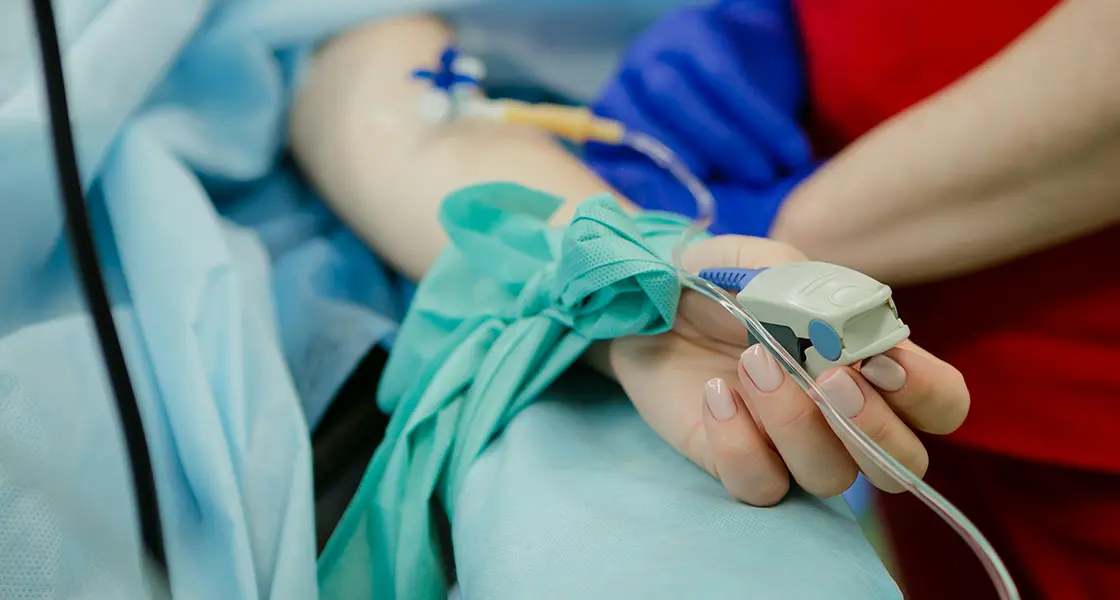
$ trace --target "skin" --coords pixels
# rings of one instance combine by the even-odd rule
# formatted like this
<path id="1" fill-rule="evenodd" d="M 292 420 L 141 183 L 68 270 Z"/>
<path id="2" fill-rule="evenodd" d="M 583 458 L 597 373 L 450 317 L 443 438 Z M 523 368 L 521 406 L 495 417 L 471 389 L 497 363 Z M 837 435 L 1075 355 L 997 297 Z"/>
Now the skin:
<path id="1" fill-rule="evenodd" d="M 417 281 L 446 246 L 446 237 L 436 219 L 441 199 L 450 192 L 470 184 L 488 181 L 513 181 L 562 197 L 569 201 L 554 217 L 556 223 L 567 223 L 579 201 L 610 188 L 542 132 L 498 123 L 463 120 L 433 126 L 420 118 L 418 106 L 426 85 L 410 80 L 410 73 L 419 65 L 432 64 L 451 39 L 451 32 L 435 18 L 414 17 L 376 22 L 337 37 L 319 50 L 290 112 L 292 150 L 302 169 L 324 198 L 365 242 L 402 273 Z"/>
<path id="2" fill-rule="evenodd" d="M 487 181 L 512 181 L 566 198 L 567 202 L 552 219 L 558 224 L 567 223 L 579 200 L 612 190 L 543 134 L 500 123 L 459 121 L 449 125 L 430 125 L 420 119 L 417 107 L 424 86 L 407 78 L 414 67 L 433 62 L 452 35 L 435 19 L 418 17 L 378 22 L 343 35 L 319 50 L 291 111 L 291 145 L 297 161 L 329 205 L 392 266 L 415 280 L 421 277 L 448 242 L 436 219 L 440 200 L 455 188 Z M 616 340 L 594 348 L 587 359 L 620 382 L 646 421 L 675 448 L 720 479 L 733 496 L 754 504 L 772 504 L 787 493 L 791 479 L 823 497 L 846 490 L 860 466 L 829 428 L 808 397 L 788 380 L 773 392 L 759 392 L 737 365 L 746 347 L 745 332 L 716 305 L 686 291 L 675 330 L 659 336 Z M 841 370 L 861 390 L 865 408 L 855 417 L 861 427 L 919 475 L 925 472 L 926 454 L 913 429 L 943 434 L 961 425 L 970 401 L 963 380 L 954 368 L 907 342 L 888 353 L 905 371 L 905 383 L 899 391 L 886 392 L 854 369 Z M 776 265 L 805 258 L 786 244 L 755 238 L 724 236 L 695 245 L 688 254 L 688 267 Z M 714 379 L 733 387 L 738 408 L 733 419 L 715 422 L 705 403 L 704 388 Z M 872 468 L 864 469 L 873 482 L 888 490 L 896 489 Z M 634 207 L 620 196 L 623 207 Z"/>
<path id="3" fill-rule="evenodd" d="M 861 469 L 872 483 L 886 491 L 901 491 L 897 484 L 857 452 L 849 452 L 808 396 L 783 371 L 780 385 L 771 392 L 760 391 L 743 369 L 740 358 L 747 350 L 746 333 L 733 317 L 699 294 L 685 291 L 673 332 L 659 336 L 616 339 L 607 351 L 611 369 L 646 422 L 680 452 L 721 480 L 732 495 L 752 505 L 770 505 L 783 498 L 792 480 L 809 492 L 826 498 L 848 489 Z M 908 341 L 885 353 L 906 371 L 905 384 L 893 391 L 872 382 L 856 368 L 846 367 L 821 374 L 819 383 L 834 375 L 851 380 L 863 396 L 863 408 L 852 420 L 881 447 L 920 476 L 928 465 L 928 455 L 913 431 L 944 435 L 962 425 L 970 403 L 966 385 L 957 370 Z M 684 266 L 690 270 L 729 265 L 752 268 L 805 260 L 804 254 L 787 245 L 769 240 L 739 236 L 722 236 L 695 245 L 686 253 Z M 717 380 L 728 386 L 737 406 L 733 418 L 717 421 L 697 393 Z"/>
<path id="4" fill-rule="evenodd" d="M 1120 24 L 1120 4 L 1112 0 L 1066 0 L 1013 44 L 960 81 L 869 132 L 793 192 L 778 215 L 770 236 L 794 245 L 810 256 L 851 267 L 890 284 L 918 283 L 982 269 L 1120 224 L 1120 69 L 1120 44 L 1115 43 Z"/>

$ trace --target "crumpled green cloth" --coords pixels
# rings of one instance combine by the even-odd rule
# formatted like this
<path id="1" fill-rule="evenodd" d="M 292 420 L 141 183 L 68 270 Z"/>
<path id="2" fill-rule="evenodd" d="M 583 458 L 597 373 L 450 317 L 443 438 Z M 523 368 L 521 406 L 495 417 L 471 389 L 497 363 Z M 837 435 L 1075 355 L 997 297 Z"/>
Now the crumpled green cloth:
<path id="1" fill-rule="evenodd" d="M 583 201 L 568 228 L 550 227 L 547 222 L 562 200 L 515 184 L 497 183 L 468 187 L 446 197 L 439 216 L 451 243 L 420 285 L 398 337 L 379 387 L 378 404 L 392 416 L 384 443 L 377 450 L 348 509 L 319 561 L 320 590 L 323 600 L 387 598 L 434 600 L 447 597 L 440 550 L 433 527 L 435 500 L 450 508 L 469 467 L 501 429 L 586 351 L 592 341 L 668 331 L 676 312 L 680 292 L 679 279 L 668 257 L 689 221 L 667 213 L 625 214 L 609 194 Z"/>

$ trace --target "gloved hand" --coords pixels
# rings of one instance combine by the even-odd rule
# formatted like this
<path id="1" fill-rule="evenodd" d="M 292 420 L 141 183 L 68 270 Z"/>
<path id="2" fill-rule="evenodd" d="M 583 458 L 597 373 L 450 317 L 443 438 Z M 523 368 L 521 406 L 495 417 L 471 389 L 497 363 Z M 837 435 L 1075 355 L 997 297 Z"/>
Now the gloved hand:
<path id="1" fill-rule="evenodd" d="M 810 161 L 810 145 L 795 119 L 804 101 L 805 85 L 798 36 L 788 0 L 722 0 L 711 6 L 689 6 L 672 11 L 643 33 L 625 54 L 619 69 L 591 107 L 598 114 L 619 120 L 629 128 L 652 135 L 670 147 L 705 181 L 719 180 L 754 185 L 767 185 L 776 177 Z M 587 160 L 593 164 L 634 158 L 631 151 L 594 144 L 588 147 Z"/>
<path id="2" fill-rule="evenodd" d="M 722 182 L 707 182 L 715 202 L 715 216 L 708 229 L 713 234 L 733 234 L 766 237 L 781 205 L 788 194 L 815 169 L 816 163 L 809 163 L 788 174 L 784 175 L 765 185 L 754 186 Z M 667 211 L 693 218 L 697 217 L 696 199 L 678 180 L 644 156 L 634 159 L 588 161 L 588 166 L 629 200 L 645 209 Z"/>
<path id="3" fill-rule="evenodd" d="M 643 418 L 665 441 L 720 480 L 732 496 L 754 505 L 771 505 L 784 497 L 793 481 L 810 493 L 825 497 L 839 494 L 849 488 L 861 469 L 874 485 L 888 491 L 901 491 L 897 484 L 859 453 L 850 454 L 806 393 L 759 344 L 747 348 L 747 333 L 738 321 L 717 304 L 695 292 L 683 292 L 673 330 L 659 335 L 613 339 L 607 351 L 612 371 Z M 835 368 L 817 378 L 826 393 L 892 456 L 921 477 L 928 466 L 928 454 L 914 431 L 946 435 L 961 425 L 969 409 L 969 394 L 961 374 L 955 369 L 909 341 L 853 367 Z M 772 240 L 735 236 L 721 236 L 697 242 L 684 254 L 684 267 L 694 272 L 711 267 L 767 267 L 806 259 L 797 250 Z"/>

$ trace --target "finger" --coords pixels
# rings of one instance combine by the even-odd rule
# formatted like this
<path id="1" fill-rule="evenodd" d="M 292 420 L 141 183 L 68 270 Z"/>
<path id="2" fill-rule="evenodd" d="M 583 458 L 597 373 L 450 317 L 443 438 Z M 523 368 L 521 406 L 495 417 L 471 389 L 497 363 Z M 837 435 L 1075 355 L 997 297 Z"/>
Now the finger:
<path id="1" fill-rule="evenodd" d="M 934 434 L 949 434 L 962 425 L 970 408 L 970 395 L 962 375 L 957 369 L 907 341 L 881 355 L 873 357 L 864 362 L 860 369 L 861 374 L 878 388 L 885 400 L 903 420 L 919 430 Z"/>
<path id="2" fill-rule="evenodd" d="M 768 155 L 752 136 L 744 134 L 743 128 L 731 121 L 720 103 L 713 102 L 702 93 L 703 87 L 696 72 L 695 61 L 688 60 L 680 52 L 666 52 L 643 70 L 642 82 L 650 111 L 678 135 L 691 141 L 693 149 L 703 155 L 711 164 L 745 182 L 761 185 L 772 180 L 776 174 L 775 167 Z M 651 99 L 672 99 L 668 101 L 654 103 Z"/>
<path id="3" fill-rule="evenodd" d="M 721 378 L 714 378 L 705 383 L 704 394 L 706 408 L 703 415 L 704 435 L 704 448 L 694 450 L 705 455 L 705 467 L 721 481 L 730 494 L 741 501 L 757 506 L 771 506 L 781 500 L 789 490 L 789 475 L 781 459 L 761 434 L 738 393 Z"/>
<path id="4" fill-rule="evenodd" d="M 756 344 L 741 354 L 739 377 L 745 393 L 744 398 L 751 411 L 756 414 L 796 482 L 808 492 L 821 497 L 829 497 L 841 494 L 853 485 L 858 472 L 856 464 L 843 443 L 839 440 L 813 402 L 760 344 Z"/>
<path id="5" fill-rule="evenodd" d="M 754 443 L 755 436 L 761 436 L 761 443 L 769 450 L 768 440 L 760 431 L 752 416 L 742 406 L 741 401 L 736 405 L 735 422 L 712 433 L 720 445 L 717 450 L 708 441 L 708 429 L 705 423 L 706 402 L 698 397 L 712 376 L 713 357 L 712 353 L 688 344 L 666 344 L 655 336 L 633 336 L 613 340 L 609 349 L 610 365 L 627 395 L 646 423 L 680 453 L 717 478 L 726 478 L 725 485 L 733 495 L 748 502 L 766 503 L 780 488 L 780 481 L 772 481 L 765 474 L 768 463 L 744 459 L 744 455 L 766 456 Z M 725 361 L 722 374 L 718 366 L 714 374 L 724 382 L 733 381 L 737 375 L 734 361 Z M 760 470 L 752 477 L 744 468 L 751 465 Z M 746 441 L 733 439 L 735 435 L 753 436 Z M 788 487 L 788 476 L 783 466 L 780 470 Z M 744 415 L 747 420 L 748 429 L 742 424 Z M 720 470 L 719 464 L 727 465 L 724 471 Z M 723 418 L 727 411 L 717 413 Z"/>
<path id="6" fill-rule="evenodd" d="M 698 272 L 705 268 L 728 267 L 757 268 L 784 264 L 806 260 L 805 256 L 791 246 L 769 239 L 730 235 L 704 239 L 688 248 L 682 258 L 683 265 L 689 272 Z M 696 331 L 704 332 L 713 342 L 725 345 L 724 349 L 732 356 L 737 355 L 747 344 L 748 332 L 733 315 L 704 295 L 687 289 L 682 295 L 679 313 Z"/>
<path id="7" fill-rule="evenodd" d="M 690 272 L 696 273 L 704 269 L 722 267 L 757 268 L 773 266 L 808 260 L 804 254 L 792 246 L 772 239 L 737 235 L 724 235 L 703 240 L 689 247 L 682 257 L 683 267 Z"/>
<path id="8" fill-rule="evenodd" d="M 926 450 L 918 438 L 895 413 L 873 386 L 855 370 L 849 367 L 842 367 L 824 373 L 819 379 L 819 385 L 832 402 L 837 411 L 848 418 L 884 451 L 919 477 L 925 476 L 929 460 Z M 845 445 L 860 468 L 875 486 L 887 492 L 899 492 L 904 489 L 884 471 L 880 469 L 870 457 L 849 441 L 844 440 Z"/>
<path id="9" fill-rule="evenodd" d="M 706 435 L 703 423 L 704 404 L 699 397 L 707 381 L 715 376 L 734 380 L 734 362 L 728 361 L 724 365 L 727 372 L 712 371 L 713 353 L 689 344 L 667 344 L 657 336 L 631 336 L 616 339 L 611 342 L 611 365 L 628 397 L 644 420 L 661 438 L 699 466 L 714 472 L 714 464 L 707 453 Z"/>
<path id="10" fill-rule="evenodd" d="M 684 268 L 691 272 L 698 272 L 706 268 L 727 267 L 758 268 L 778 265 L 805 260 L 805 256 L 791 246 L 769 239 L 730 235 L 704 239 L 688 248 L 682 258 Z M 748 332 L 734 316 L 707 297 L 691 290 L 686 290 L 681 297 L 680 314 L 695 330 L 705 332 L 713 341 L 730 346 L 726 349 L 733 356 L 739 353 L 747 344 Z"/>
<path id="11" fill-rule="evenodd" d="M 647 91 L 643 83 L 643 75 L 650 67 L 644 67 L 640 72 L 630 68 L 622 70 L 606 90 L 601 100 L 596 103 L 595 111 L 602 116 L 624 123 L 627 129 L 644 133 L 653 137 L 670 148 L 696 176 L 706 180 L 710 170 L 700 156 L 696 155 L 686 137 L 682 137 L 660 120 L 658 114 L 650 108 L 656 99 L 646 98 Z"/>

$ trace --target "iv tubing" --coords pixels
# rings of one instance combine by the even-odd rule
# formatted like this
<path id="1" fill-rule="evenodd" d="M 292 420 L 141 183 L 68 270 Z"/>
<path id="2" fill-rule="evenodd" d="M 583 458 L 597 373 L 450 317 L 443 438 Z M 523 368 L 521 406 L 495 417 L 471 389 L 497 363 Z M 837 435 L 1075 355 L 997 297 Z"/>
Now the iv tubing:
<path id="1" fill-rule="evenodd" d="M 609 144 L 622 144 L 626 133 L 624 127 L 616 121 L 597 117 L 584 107 L 578 107 L 544 103 L 536 104 L 512 100 L 492 100 L 469 105 L 469 114 L 497 119 L 514 124 L 529 125 L 549 132 L 557 136 L 578 144 L 592 141 Z"/>
<path id="2" fill-rule="evenodd" d="M 739 320 L 755 339 L 759 340 L 775 358 L 781 362 L 819 408 L 838 435 L 868 457 L 881 469 L 918 498 L 952 527 L 972 549 L 985 568 L 1002 600 L 1020 600 L 1019 592 L 1005 565 L 987 540 L 971 521 L 945 498 L 882 449 L 850 419 L 841 414 L 815 381 L 754 316 L 743 308 L 732 294 L 716 285 L 684 269 L 682 259 L 684 251 L 709 226 L 714 215 L 715 203 L 709 190 L 664 144 L 645 134 L 626 132 L 621 139 L 623 144 L 645 155 L 674 176 L 695 198 L 699 214 L 674 248 L 673 259 L 683 285 L 714 300 Z"/>

